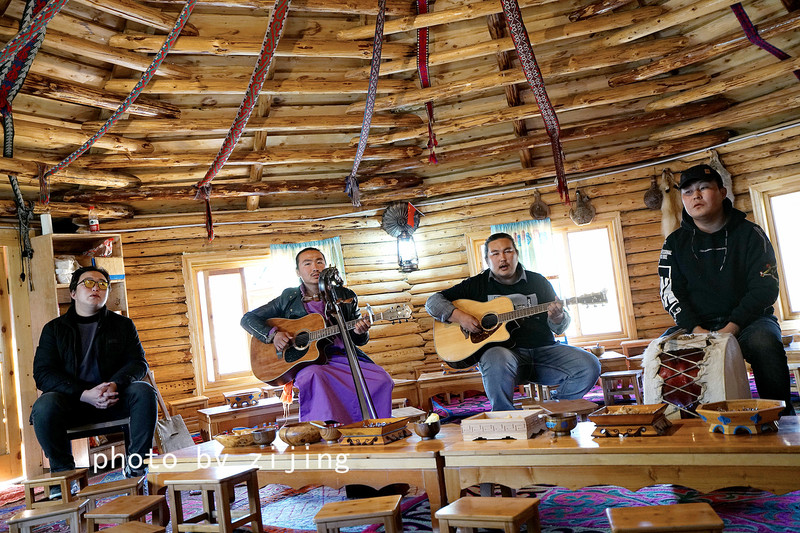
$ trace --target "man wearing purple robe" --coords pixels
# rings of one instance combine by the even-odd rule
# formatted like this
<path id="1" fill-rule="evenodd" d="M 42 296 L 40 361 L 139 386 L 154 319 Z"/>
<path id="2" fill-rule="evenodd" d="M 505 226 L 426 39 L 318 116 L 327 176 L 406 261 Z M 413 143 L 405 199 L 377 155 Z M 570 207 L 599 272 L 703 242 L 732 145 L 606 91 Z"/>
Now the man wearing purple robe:
<path id="1" fill-rule="evenodd" d="M 294 383 L 299 390 L 300 421 L 318 420 L 323 421 L 334 420 L 345 425 L 362 419 L 360 406 L 342 338 L 337 334 L 331 343 L 324 346 L 325 363 L 306 366 L 296 373 Z M 300 286 L 287 288 L 279 297 L 260 307 L 245 314 L 241 321 L 241 326 L 259 341 L 273 344 L 280 355 L 294 341 L 291 333 L 267 325 L 266 320 L 274 318 L 299 319 L 313 312 L 324 316 L 328 326 L 336 323 L 325 314 L 325 305 L 320 296 L 319 289 L 319 274 L 327 267 L 324 255 L 317 248 L 305 248 L 296 255 L 296 271 L 302 282 Z M 361 350 L 357 349 L 358 359 L 378 417 L 387 418 L 391 416 L 391 395 L 394 381 L 384 369 L 370 360 Z M 347 302 L 340 304 L 346 321 L 358 320 L 350 336 L 357 347 L 368 343 L 370 322 L 360 316 L 355 293 L 343 287 Z"/>

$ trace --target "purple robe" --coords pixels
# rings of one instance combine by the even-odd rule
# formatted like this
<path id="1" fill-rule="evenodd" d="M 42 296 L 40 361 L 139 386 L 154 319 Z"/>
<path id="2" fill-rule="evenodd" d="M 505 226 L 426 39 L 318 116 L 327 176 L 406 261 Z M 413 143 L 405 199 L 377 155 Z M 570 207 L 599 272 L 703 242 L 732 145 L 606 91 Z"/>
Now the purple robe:
<path id="1" fill-rule="evenodd" d="M 343 341 L 337 334 L 332 344 L 326 347 L 325 351 L 329 361 L 323 365 L 311 365 L 300 370 L 295 377 L 295 385 L 299 388 L 300 421 L 318 420 L 322 421 L 333 420 L 343 424 L 347 424 L 362 420 L 361 412 Z M 378 417 L 383 418 L 391 417 L 391 394 L 393 387 L 393 379 L 380 365 L 359 358 L 359 362 Z M 307 312 L 325 315 L 323 301 L 310 301 L 303 304 Z"/>

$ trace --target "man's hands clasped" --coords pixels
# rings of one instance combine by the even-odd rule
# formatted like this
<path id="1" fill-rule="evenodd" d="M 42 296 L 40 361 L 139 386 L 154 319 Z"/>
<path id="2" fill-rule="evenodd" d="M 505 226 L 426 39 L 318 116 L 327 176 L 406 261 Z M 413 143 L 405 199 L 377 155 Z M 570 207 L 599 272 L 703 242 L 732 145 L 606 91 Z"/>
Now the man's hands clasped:
<path id="1" fill-rule="evenodd" d="M 93 406 L 98 409 L 106 409 L 116 404 L 119 400 L 116 383 L 112 382 L 105 382 L 82 392 L 80 400 Z"/>

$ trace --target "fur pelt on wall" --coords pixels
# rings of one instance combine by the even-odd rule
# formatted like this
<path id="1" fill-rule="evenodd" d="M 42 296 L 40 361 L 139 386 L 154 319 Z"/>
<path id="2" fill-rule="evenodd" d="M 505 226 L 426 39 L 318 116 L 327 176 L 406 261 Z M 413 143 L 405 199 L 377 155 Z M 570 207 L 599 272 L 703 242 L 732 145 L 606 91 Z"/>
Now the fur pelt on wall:
<path id="1" fill-rule="evenodd" d="M 674 178 L 672 173 L 668 168 L 664 168 L 659 182 L 659 186 L 663 194 L 661 208 L 662 215 L 661 226 L 661 230 L 663 237 L 667 236 L 679 227 L 682 213 L 682 203 L 680 199 L 680 193 L 674 187 Z"/>

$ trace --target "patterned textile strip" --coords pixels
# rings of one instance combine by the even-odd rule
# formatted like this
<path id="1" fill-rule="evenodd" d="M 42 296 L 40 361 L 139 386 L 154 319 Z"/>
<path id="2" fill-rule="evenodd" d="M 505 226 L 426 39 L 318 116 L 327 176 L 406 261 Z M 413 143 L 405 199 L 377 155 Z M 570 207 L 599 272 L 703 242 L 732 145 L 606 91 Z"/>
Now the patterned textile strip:
<path id="1" fill-rule="evenodd" d="M 761 48 L 774 56 L 780 60 L 785 60 L 790 58 L 791 56 L 768 42 L 759 35 L 758 31 L 746 13 L 741 3 L 738 3 L 730 6 L 741 26 L 746 36 L 750 42 Z M 800 68 L 792 72 L 800 81 Z"/>
<path id="2" fill-rule="evenodd" d="M 430 87 L 429 71 L 429 27 L 424 27 L 417 30 L 417 67 L 420 79 L 421 88 L 426 88 Z M 428 128 L 429 138 L 427 146 L 430 151 L 429 162 L 434 164 L 438 162 L 434 149 L 438 144 L 433 128 L 434 118 L 432 100 L 425 103 L 428 120 Z M 417 0 L 417 8 L 418 14 L 424 14 L 429 12 L 428 0 Z"/>
<path id="3" fill-rule="evenodd" d="M 270 17 L 260 53 L 253 71 L 247 91 L 224 142 L 206 174 L 196 185 L 198 190 L 195 198 L 202 199 L 206 202 L 206 227 L 209 241 L 214 240 L 213 224 L 211 220 L 210 197 L 210 183 L 227 161 L 236 145 L 243 131 L 257 102 L 257 99 L 270 68 L 274 55 L 275 50 L 282 36 L 291 0 L 276 0 Z"/>
<path id="4" fill-rule="evenodd" d="M 345 191 L 350 197 L 353 205 L 357 207 L 361 205 L 356 175 L 366 146 L 373 113 L 380 67 L 380 61 L 382 49 L 386 0 L 379 0 L 379 10 L 376 21 L 376 27 L 373 45 L 373 51 L 367 96 L 365 106 L 364 116 L 354 163 L 350 175 L 346 178 Z"/>
<path id="5" fill-rule="evenodd" d="M 196 0 L 188 0 L 185 5 L 162 46 L 155 56 L 151 64 L 143 74 L 130 93 L 99 130 L 81 146 L 45 173 L 43 180 L 47 181 L 49 177 L 70 164 L 84 153 L 101 137 L 107 132 L 135 101 L 155 73 L 174 44 L 196 5 Z"/>
<path id="6" fill-rule="evenodd" d="M 51 0 L 31 21 L 30 23 L 21 28 L 17 35 L 5 45 L 0 54 L 0 64 L 4 64 L 9 59 L 16 55 L 18 50 L 32 39 L 38 36 L 40 32 L 44 29 L 49 22 L 61 9 L 67 2 L 67 0 Z"/>
<path id="7" fill-rule="evenodd" d="M 501 0 L 503 11 L 523 70 L 534 94 L 551 143 L 555 166 L 557 189 L 563 202 L 568 205 L 570 204 L 568 189 L 564 167 L 564 155 L 560 139 L 560 127 L 557 115 L 548 97 L 542 76 L 534 55 L 527 31 L 524 24 L 517 0 Z"/>
<path id="8" fill-rule="evenodd" d="M 27 39 L 21 39 L 13 48 L 15 53 L 3 54 L 6 59 L 0 65 L 0 115 L 2 115 L 4 140 L 3 157 L 13 157 L 14 135 L 14 128 L 11 103 L 19 91 L 44 39 L 47 22 L 58 12 L 60 8 L 52 10 L 46 21 L 42 17 L 37 25 L 38 31 L 28 33 Z M 30 261 L 33 255 L 33 251 L 30 240 L 30 226 L 34 213 L 33 204 L 27 205 L 23 199 L 16 175 L 8 175 L 16 206 L 20 237 L 21 281 L 28 279 L 30 290 L 34 289 L 30 273 Z M 48 6 L 44 0 L 27 0 L 20 21 L 20 31 L 30 28 L 32 21 Z"/>

